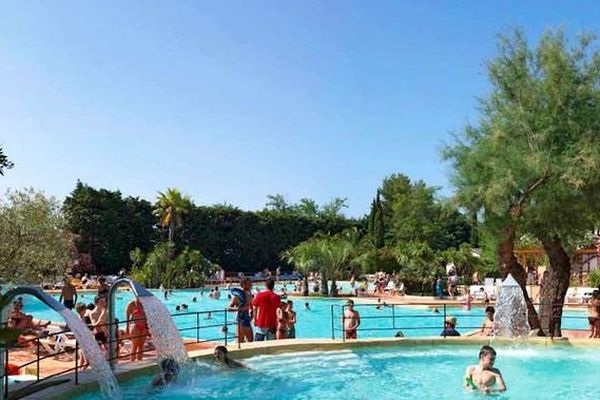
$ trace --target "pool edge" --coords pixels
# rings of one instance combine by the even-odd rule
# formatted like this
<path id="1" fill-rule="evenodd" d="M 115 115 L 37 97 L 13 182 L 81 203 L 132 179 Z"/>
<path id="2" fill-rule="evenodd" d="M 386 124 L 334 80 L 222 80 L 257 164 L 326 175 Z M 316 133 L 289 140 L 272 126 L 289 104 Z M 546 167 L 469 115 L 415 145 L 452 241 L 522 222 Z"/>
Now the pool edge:
<path id="1" fill-rule="evenodd" d="M 371 347 L 386 347 L 458 345 L 510 344 L 515 343 L 509 339 L 490 339 L 479 337 L 462 337 L 444 338 L 436 337 L 410 338 L 389 338 L 363 339 L 348 341 L 337 340 L 293 339 L 263 342 L 244 343 L 239 350 L 237 344 L 229 345 L 228 349 L 235 358 L 243 359 L 258 355 L 269 355 L 308 351 L 324 351 Z M 89 372 L 80 373 L 80 383 L 76 386 L 73 381 L 49 388 L 24 398 L 30 400 L 66 400 L 93 390 L 98 390 L 99 386 L 93 374 Z M 119 383 L 126 382 L 139 376 L 158 371 L 158 367 L 154 359 L 148 359 L 135 364 L 118 365 L 115 373 Z M 540 337 L 527 339 L 526 344 L 537 346 L 594 347 L 600 347 L 600 341 L 591 339 L 582 339 L 550 338 Z M 188 353 L 191 359 L 203 359 L 212 357 L 212 349 L 193 350 Z M 58 376 L 58 378 L 72 377 L 74 374 Z"/>

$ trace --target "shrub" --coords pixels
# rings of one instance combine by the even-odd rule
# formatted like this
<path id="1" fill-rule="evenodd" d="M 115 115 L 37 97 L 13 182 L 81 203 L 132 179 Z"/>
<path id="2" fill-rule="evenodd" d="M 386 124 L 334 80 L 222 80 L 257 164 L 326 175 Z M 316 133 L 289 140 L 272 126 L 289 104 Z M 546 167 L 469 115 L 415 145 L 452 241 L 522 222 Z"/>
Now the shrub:
<path id="1" fill-rule="evenodd" d="M 590 283 L 591 286 L 596 288 L 600 287 L 600 269 L 596 269 L 591 272 L 589 277 Z"/>

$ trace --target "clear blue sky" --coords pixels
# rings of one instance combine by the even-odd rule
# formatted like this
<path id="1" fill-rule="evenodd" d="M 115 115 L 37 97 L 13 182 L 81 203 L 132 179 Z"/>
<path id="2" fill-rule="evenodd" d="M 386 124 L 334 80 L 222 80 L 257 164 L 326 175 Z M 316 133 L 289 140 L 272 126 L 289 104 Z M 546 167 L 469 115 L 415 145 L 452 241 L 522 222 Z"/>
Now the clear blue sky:
<path id="1" fill-rule="evenodd" d="M 0 143 L 17 166 L 0 179 L 0 189 L 32 186 L 63 199 L 74 187 L 76 180 L 153 200 L 158 190 L 175 186 L 191 196 L 197 204 L 230 203 L 244 209 L 262 208 L 267 194 L 282 193 L 293 201 L 306 196 L 323 203 L 336 196 L 349 198 L 348 215 L 359 216 L 366 212 L 376 189 L 386 175 L 398 172 L 443 188 L 440 194 L 449 195 L 448 168 L 440 162 L 440 147 L 468 121 L 476 121 L 477 98 L 487 91 L 484 62 L 494 54 L 496 33 L 521 26 L 533 40 L 548 27 L 563 26 L 570 34 L 600 27 L 600 8 L 595 1 L 304 1 L 18 1 L 0 3 Z"/>

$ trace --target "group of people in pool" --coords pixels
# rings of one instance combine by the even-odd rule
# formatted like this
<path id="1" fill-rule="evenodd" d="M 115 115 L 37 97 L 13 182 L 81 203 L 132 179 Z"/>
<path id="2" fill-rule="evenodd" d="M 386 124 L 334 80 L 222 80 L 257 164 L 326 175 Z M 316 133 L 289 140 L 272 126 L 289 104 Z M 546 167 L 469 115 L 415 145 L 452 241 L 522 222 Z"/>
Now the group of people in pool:
<path id="1" fill-rule="evenodd" d="M 494 348 L 485 344 L 480 350 L 478 358 L 478 364 L 471 365 L 466 368 L 464 379 L 464 387 L 469 390 L 476 391 L 480 391 L 487 394 L 506 391 L 506 384 L 500 370 L 494 366 L 497 354 Z M 179 364 L 173 358 L 167 358 L 160 361 L 160 372 L 155 378 L 152 383 L 152 387 L 162 387 L 174 382 L 178 377 L 180 370 Z M 245 365 L 230 357 L 228 350 L 225 346 L 219 345 L 214 350 L 213 355 L 215 362 L 224 367 L 230 369 L 247 368 Z"/>

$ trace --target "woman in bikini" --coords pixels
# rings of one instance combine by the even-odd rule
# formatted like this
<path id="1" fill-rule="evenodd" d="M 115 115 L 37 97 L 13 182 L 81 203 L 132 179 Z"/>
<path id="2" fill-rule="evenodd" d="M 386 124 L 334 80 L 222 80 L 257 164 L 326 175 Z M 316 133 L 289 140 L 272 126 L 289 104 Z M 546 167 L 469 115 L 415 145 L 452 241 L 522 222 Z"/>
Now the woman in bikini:
<path id="1" fill-rule="evenodd" d="M 141 360 L 143 355 L 143 350 L 148 331 L 145 313 L 142 305 L 137 297 L 127 305 L 126 312 L 127 327 L 132 344 L 131 361 Z"/>
<path id="2" fill-rule="evenodd" d="M 40 322 L 34 322 L 32 315 L 26 314 L 22 312 L 22 303 L 16 300 L 13 304 L 13 309 L 9 315 L 7 325 L 9 328 L 14 329 L 31 332 L 38 334 L 40 330 L 46 327 L 50 324 L 50 321 L 44 324 Z"/>

